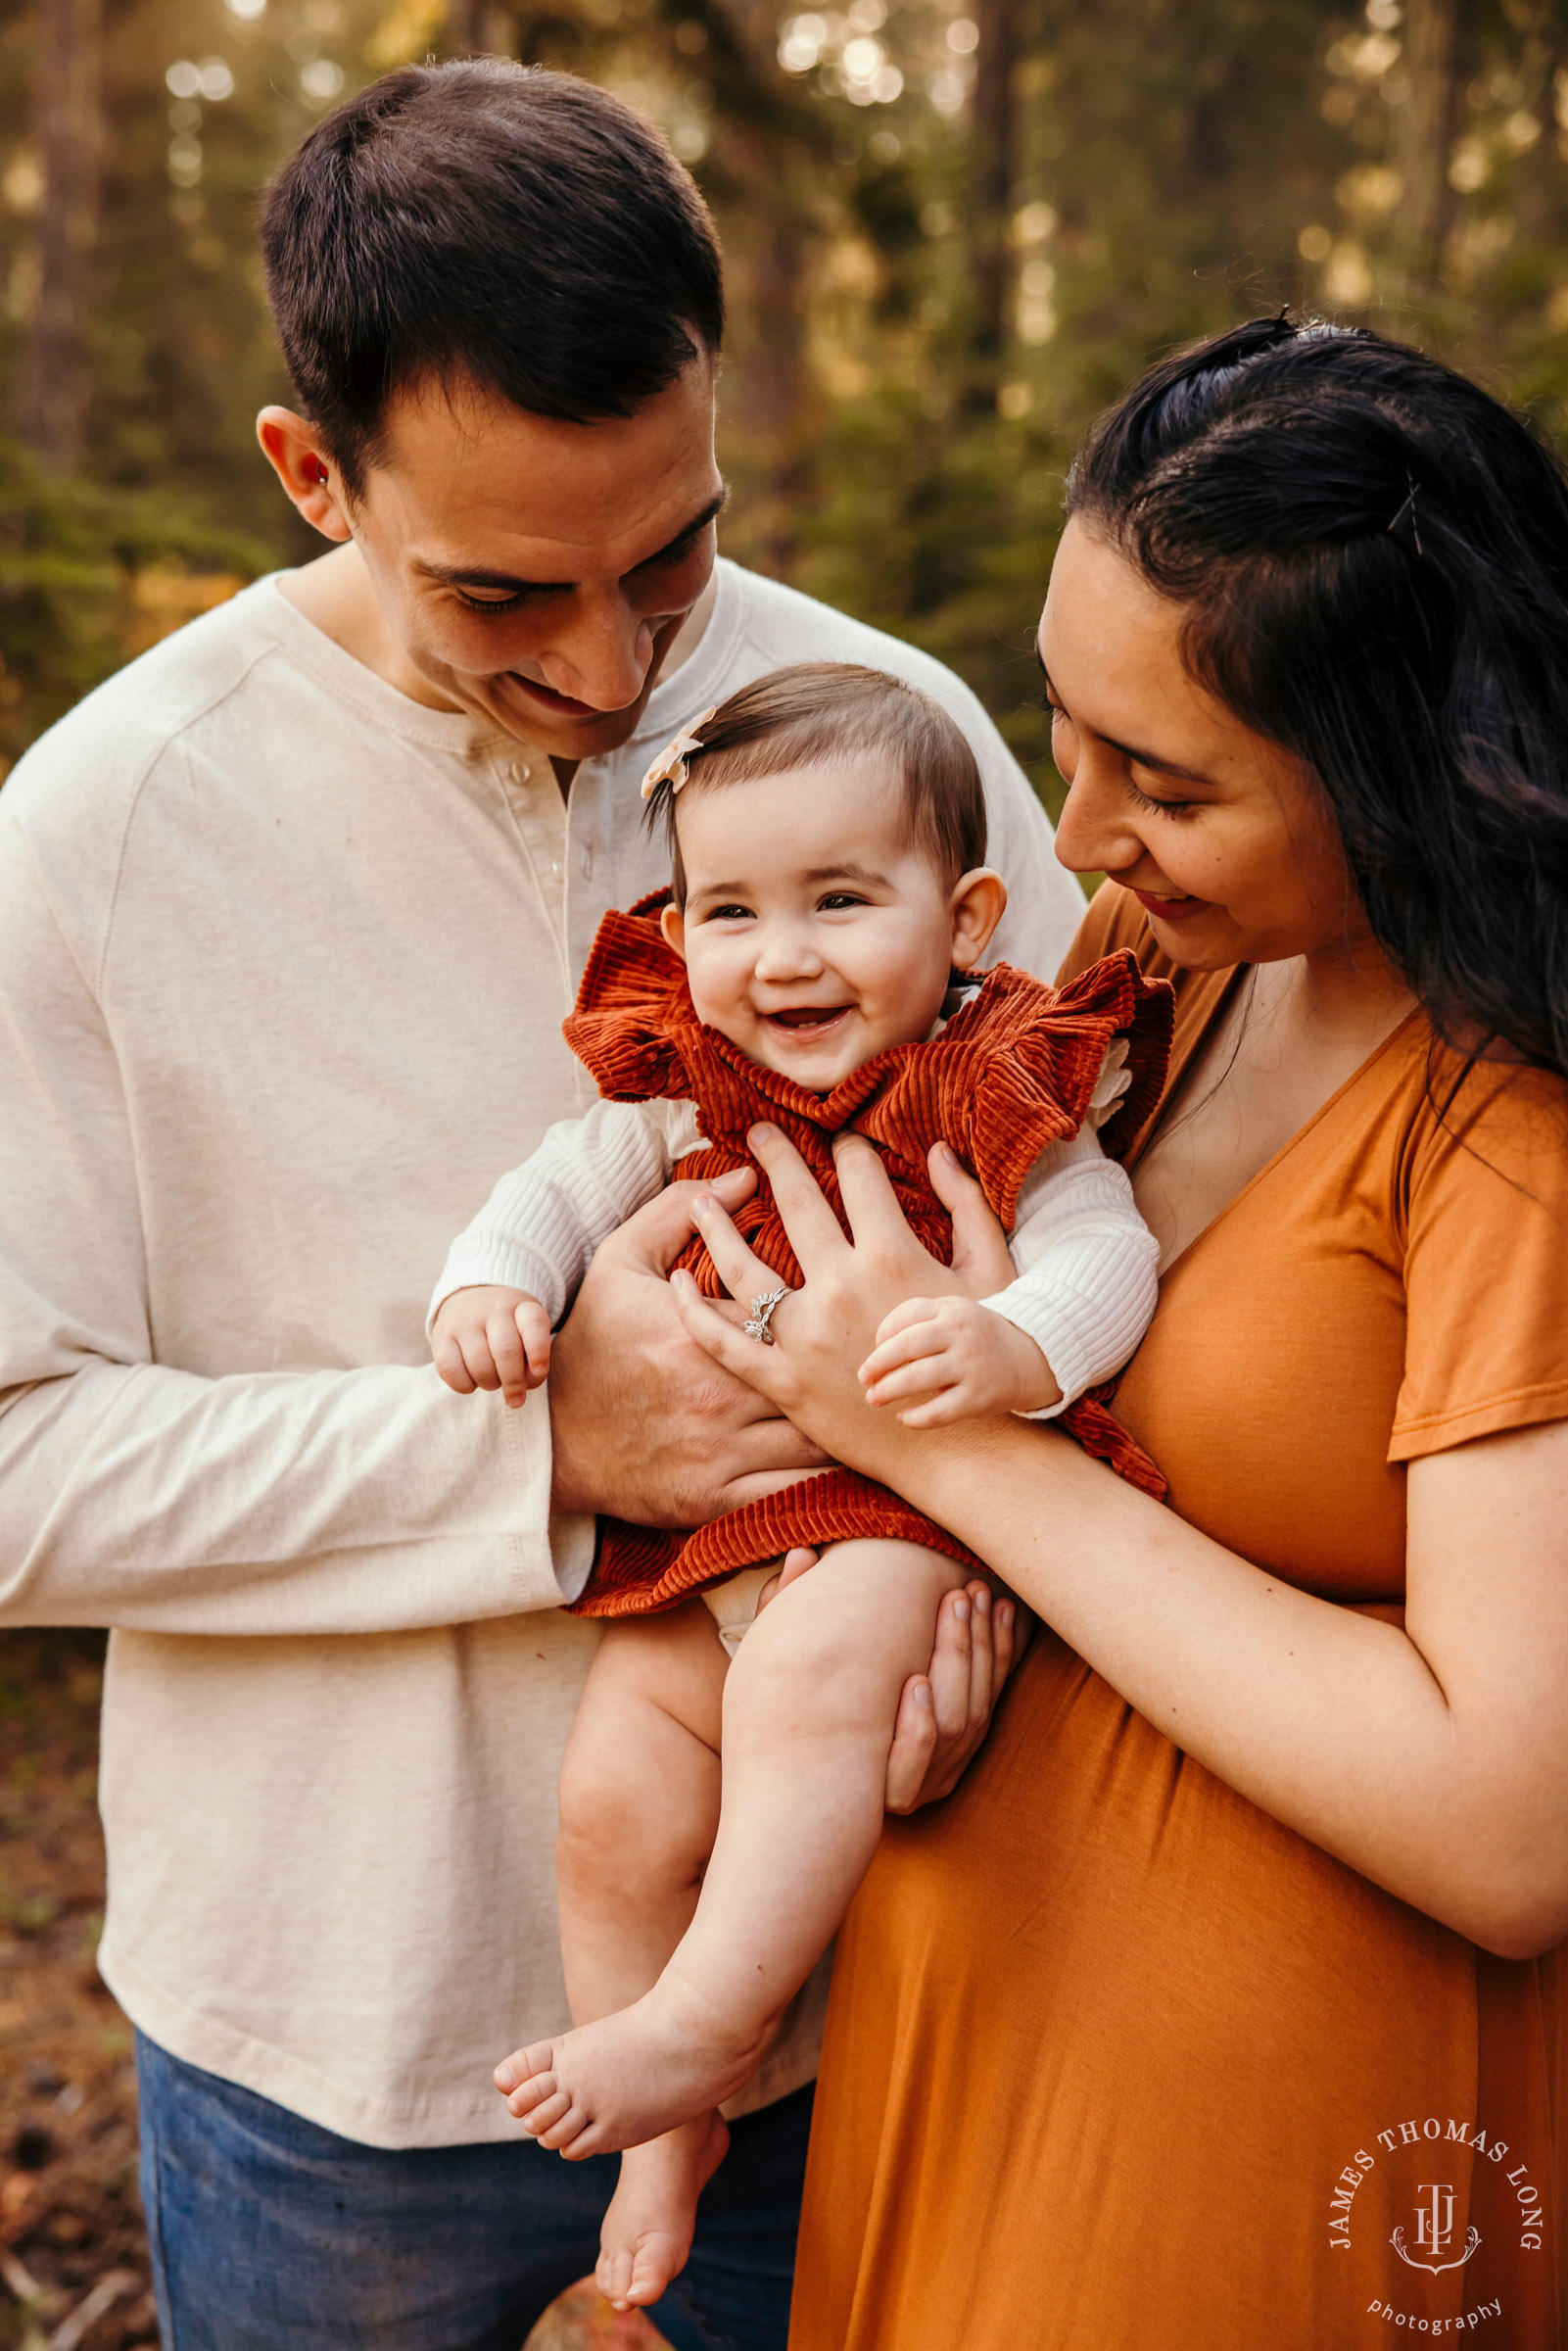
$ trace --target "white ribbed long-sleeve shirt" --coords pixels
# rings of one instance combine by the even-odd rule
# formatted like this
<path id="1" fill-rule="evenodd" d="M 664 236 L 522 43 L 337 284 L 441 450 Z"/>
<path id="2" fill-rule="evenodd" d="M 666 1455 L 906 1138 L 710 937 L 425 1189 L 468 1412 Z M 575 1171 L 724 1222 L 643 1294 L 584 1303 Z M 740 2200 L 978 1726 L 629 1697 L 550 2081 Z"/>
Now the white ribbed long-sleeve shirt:
<path id="1" fill-rule="evenodd" d="M 1123 1366 L 1141 1341 L 1158 1300 L 1158 1245 L 1135 1206 L 1126 1171 L 1106 1157 L 1095 1130 L 1124 1088 L 1124 1045 L 1117 1045 L 1079 1135 L 1048 1147 L 1023 1180 L 1009 1247 L 1019 1278 L 983 1303 L 1036 1341 L 1062 1392 L 1059 1403 L 1029 1417 L 1051 1417 Z M 454 1241 L 431 1302 L 431 1319 L 447 1296 L 467 1286 L 499 1285 L 527 1291 L 545 1305 L 553 1325 L 562 1319 L 598 1244 L 669 1182 L 674 1164 L 703 1145 L 695 1106 L 687 1100 L 627 1103 L 601 1100 L 586 1117 L 556 1125 L 526 1162 L 499 1179 L 485 1208 Z"/>
<path id="2" fill-rule="evenodd" d="M 786 589 L 721 562 L 713 617 L 686 664 L 654 690 L 636 737 L 579 769 L 567 800 L 538 747 L 402 696 L 303 618 L 274 580 L 260 583 L 125 668 L 34 746 L 0 790 L 0 1624 L 110 1624 L 101 1785 L 110 1868 L 102 1969 L 132 2020 L 167 2049 L 356 2140 L 401 2147 L 517 2135 L 488 2077 L 499 2053 L 564 2025 L 552 1871 L 556 1769 L 597 1631 L 561 1611 L 587 1564 L 573 1528 L 550 1524 L 549 1414 L 451 1395 L 430 1366 L 423 1310 L 449 1242 L 504 1169 L 595 1096 L 559 1033 L 600 918 L 668 880 L 664 853 L 643 835 L 639 778 L 685 719 L 784 661 L 833 658 L 889 668 L 942 700 L 975 747 L 1009 905 L 998 952 L 1050 978 L 1082 911 L 1029 788 L 972 693 L 935 661 Z M 757 2092 L 777 2094 L 812 2072 L 810 2032 L 784 2039 Z"/>

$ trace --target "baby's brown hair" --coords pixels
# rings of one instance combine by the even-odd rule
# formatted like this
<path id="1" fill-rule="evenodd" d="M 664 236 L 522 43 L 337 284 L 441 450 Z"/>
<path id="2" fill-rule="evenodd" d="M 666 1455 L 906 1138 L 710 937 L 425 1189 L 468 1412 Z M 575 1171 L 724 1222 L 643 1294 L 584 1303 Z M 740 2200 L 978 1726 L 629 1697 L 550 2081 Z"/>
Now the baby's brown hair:
<path id="1" fill-rule="evenodd" d="M 685 791 L 707 790 L 827 760 L 845 762 L 877 752 L 887 754 L 902 784 L 907 835 L 950 884 L 985 861 L 987 822 L 982 783 L 974 754 L 955 722 L 933 698 L 887 673 L 849 663 L 812 662 L 776 669 L 734 694 L 704 722 L 687 731 L 698 736 L 698 746 L 687 754 Z M 674 901 L 685 906 L 687 883 L 676 825 L 678 791 L 667 775 L 652 788 L 646 813 L 650 828 L 662 825 L 671 855 Z"/>

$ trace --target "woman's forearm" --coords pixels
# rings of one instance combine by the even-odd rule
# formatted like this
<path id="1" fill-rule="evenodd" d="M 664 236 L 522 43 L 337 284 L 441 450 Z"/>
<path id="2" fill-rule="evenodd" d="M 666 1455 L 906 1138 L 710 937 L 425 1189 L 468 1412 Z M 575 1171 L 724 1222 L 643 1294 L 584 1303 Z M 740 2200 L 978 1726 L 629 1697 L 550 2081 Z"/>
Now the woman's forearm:
<path id="1" fill-rule="evenodd" d="M 841 1191 L 856 1239 L 848 1245 L 810 1175 L 783 1140 L 759 1129 L 753 1138 L 808 1279 L 780 1319 L 775 1349 L 757 1350 L 677 1275 L 686 1325 L 704 1347 L 845 1463 L 890 1487 L 964 1539 L 1146 1719 L 1254 1803 L 1398 1895 L 1494 1950 L 1526 1957 L 1568 1936 L 1568 1588 L 1561 1529 L 1568 1524 L 1568 1420 L 1498 1433 L 1411 1463 L 1407 1479 L 1407 1602 L 1405 1630 L 1308 1595 L 1239 1557 L 1089 1461 L 1065 1435 L 1010 1419 L 914 1432 L 867 1402 L 850 1367 L 867 1362 L 879 1320 L 902 1300 L 965 1287 L 914 1242 L 872 1147 L 852 1140 L 836 1155 Z M 698 1209 L 701 1228 L 733 1297 L 750 1296 L 772 1278 L 721 1214 Z M 960 1232 L 974 1212 L 963 1179 L 932 1156 L 932 1178 Z"/>
<path id="2" fill-rule="evenodd" d="M 915 1505 L 962 1537 L 1132 1705 L 1177 1745 L 1262 1809 L 1407 1901 L 1486 1945 L 1518 1957 L 1547 1946 L 1568 1931 L 1568 1818 L 1544 1740 L 1539 1775 L 1520 1761 L 1516 1698 L 1486 1686 L 1458 1699 L 1404 1631 L 1307 1594 L 1259 1569 L 1124 1484 L 1063 1438 L 1014 1424 L 899 1446 L 897 1485 Z M 1510 1735 L 1497 1737 L 1499 1711 Z"/>

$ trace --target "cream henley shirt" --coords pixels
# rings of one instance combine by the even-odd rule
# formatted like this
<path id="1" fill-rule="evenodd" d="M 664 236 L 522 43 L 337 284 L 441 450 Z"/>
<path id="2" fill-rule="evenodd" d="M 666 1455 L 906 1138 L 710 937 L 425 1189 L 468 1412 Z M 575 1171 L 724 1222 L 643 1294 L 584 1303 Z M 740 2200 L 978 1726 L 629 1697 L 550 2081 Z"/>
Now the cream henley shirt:
<path id="1" fill-rule="evenodd" d="M 783 661 L 835 657 L 887 668 L 934 694 L 966 728 L 986 777 L 994 861 L 1013 893 L 997 952 L 1049 978 L 1082 911 L 1028 787 L 971 692 L 927 656 L 723 561 L 712 619 L 687 663 L 654 691 L 634 742 L 582 767 L 564 803 L 546 756 L 471 718 L 416 705 L 332 644 L 266 579 L 143 656 L 87 698 L 20 762 L 0 799 L 0 1623 L 111 1625 L 101 1791 L 110 1863 L 102 1971 L 133 2021 L 166 2049 L 356 2140 L 400 2148 L 516 2135 L 488 2076 L 505 2050 L 565 2023 L 551 1874 L 556 1764 L 597 1633 L 560 1610 L 587 1572 L 589 1524 L 550 1522 L 548 1413 L 451 1395 L 428 1365 L 424 1309 L 451 1237 L 554 1122 L 589 1109 L 594 1089 L 558 1033 L 598 920 L 668 878 L 641 828 L 640 775 L 684 719 Z M 810 2015 L 782 2040 L 747 2103 L 783 2093 L 814 2070 Z"/>

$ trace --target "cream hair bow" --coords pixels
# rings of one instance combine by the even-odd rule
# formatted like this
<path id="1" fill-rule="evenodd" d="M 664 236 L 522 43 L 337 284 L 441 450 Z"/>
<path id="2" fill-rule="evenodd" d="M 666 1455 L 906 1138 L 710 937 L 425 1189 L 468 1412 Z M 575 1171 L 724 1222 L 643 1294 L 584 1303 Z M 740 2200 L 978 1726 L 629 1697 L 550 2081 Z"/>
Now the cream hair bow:
<path id="1" fill-rule="evenodd" d="M 677 736 L 646 771 L 641 787 L 641 796 L 646 802 L 661 783 L 669 782 L 672 793 L 678 793 L 689 778 L 688 758 L 690 754 L 702 748 L 700 731 L 716 716 L 716 705 L 710 707 Z"/>

